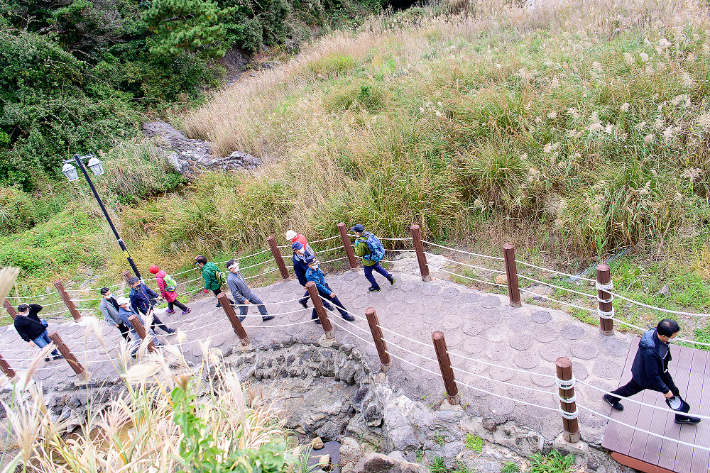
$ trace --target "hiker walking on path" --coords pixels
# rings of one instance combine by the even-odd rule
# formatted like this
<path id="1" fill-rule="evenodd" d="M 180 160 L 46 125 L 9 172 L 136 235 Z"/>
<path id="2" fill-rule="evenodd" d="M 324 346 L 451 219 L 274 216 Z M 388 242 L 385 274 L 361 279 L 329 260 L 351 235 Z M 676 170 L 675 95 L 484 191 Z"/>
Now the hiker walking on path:
<path id="1" fill-rule="evenodd" d="M 350 229 L 356 234 L 354 253 L 361 258 L 362 256 L 365 276 L 370 283 L 369 292 L 377 292 L 382 290 L 372 274 L 373 270 L 384 276 L 393 286 L 397 279 L 384 269 L 380 264 L 380 260 L 384 257 L 385 251 L 379 239 L 372 233 L 366 232 L 362 224 L 357 224 Z"/>
<path id="2" fill-rule="evenodd" d="M 103 287 L 100 292 L 102 297 L 99 306 L 99 310 L 104 316 L 105 321 L 110 325 L 118 328 L 123 338 L 128 340 L 129 328 L 124 324 L 119 315 L 120 306 L 108 287 Z"/>
<path id="3" fill-rule="evenodd" d="M 344 307 L 330 287 L 325 281 L 324 274 L 319 267 L 319 262 L 313 257 L 308 257 L 307 262 L 309 268 L 306 274 L 306 279 L 315 283 L 319 293 L 319 295 L 323 298 L 324 306 L 326 301 L 329 301 L 336 305 L 343 319 L 347 321 L 353 321 L 356 319 L 346 311 Z M 321 324 L 314 307 L 312 314 L 312 319 L 314 319 L 317 324 Z"/>
<path id="4" fill-rule="evenodd" d="M 37 346 L 40 350 L 52 342 L 49 337 L 47 328 L 49 324 L 43 319 L 39 319 L 38 314 L 43 308 L 40 304 L 22 304 L 17 307 L 17 316 L 14 321 L 14 327 L 21 338 L 32 346 Z M 63 357 L 55 348 L 52 352 L 52 358 L 46 356 L 45 361 L 56 360 Z"/>
<path id="5" fill-rule="evenodd" d="M 630 397 L 646 389 L 657 391 L 663 394 L 671 408 L 680 412 L 687 413 L 690 407 L 680 397 L 679 391 L 668 371 L 668 365 L 672 358 L 668 342 L 679 334 L 680 328 L 676 321 L 669 319 L 664 319 L 658 323 L 657 328 L 646 331 L 641 338 L 631 369 L 632 379 L 625 385 L 603 396 L 604 400 L 611 405 L 614 410 L 623 411 L 624 407 L 617 396 Z M 701 420 L 700 418 L 679 414 L 675 414 L 675 424 L 698 424 Z"/>
<path id="6" fill-rule="evenodd" d="M 207 293 L 210 289 L 214 294 L 217 298 L 221 292 L 221 288 L 226 281 L 226 275 L 218 269 L 215 263 L 209 262 L 207 260 L 202 254 L 195 257 L 195 265 L 198 265 L 202 271 L 202 276 L 205 282 L 205 287 L 204 292 Z M 216 307 L 221 307 L 221 302 L 218 300 Z M 230 304 L 234 304 L 234 300 L 230 300 Z"/>
<path id="7" fill-rule="evenodd" d="M 135 312 L 130 305 L 130 300 L 124 297 L 120 297 L 116 300 L 119 305 L 119 316 L 123 323 L 129 328 L 131 336 L 132 342 L 130 353 L 132 357 L 135 357 L 138 350 L 143 340 L 128 319 L 132 316 L 135 315 L 145 327 L 145 323 L 139 313 Z M 153 330 L 146 327 L 147 336 L 152 337 L 153 341 L 156 346 L 162 346 L 157 339 Z"/>
<path id="8" fill-rule="evenodd" d="M 292 259 L 294 271 L 299 282 L 304 288 L 307 282 L 306 273 L 309 269 L 306 261 L 308 258 L 315 257 L 314 251 L 312 249 L 307 243 L 304 244 L 296 240 L 292 245 L 293 254 Z M 308 308 L 307 302 L 310 296 L 307 290 L 303 297 L 298 301 L 304 308 Z M 327 300 L 323 300 L 324 307 L 330 311 L 332 308 Z"/>
<path id="9" fill-rule="evenodd" d="M 285 235 L 287 240 L 292 244 L 298 242 L 304 246 L 308 245 L 307 239 L 304 235 L 297 233 L 296 232 L 292 230 L 288 230 Z"/>
<path id="10" fill-rule="evenodd" d="M 174 314 L 175 310 L 172 308 L 175 306 L 182 310 L 182 316 L 190 313 L 191 309 L 177 300 L 177 284 L 171 276 L 167 275 L 165 271 L 160 270 L 158 266 L 154 265 L 149 268 L 149 272 L 155 275 L 157 283 L 161 296 L 168 304 L 167 314 Z"/>
<path id="11" fill-rule="evenodd" d="M 162 330 L 169 334 L 175 333 L 175 329 L 169 328 L 158 318 L 153 309 L 155 305 L 158 295 L 144 284 L 136 277 L 132 277 L 127 281 L 131 287 L 129 296 L 132 309 L 138 315 L 142 314 L 148 316 L 152 311 L 152 316 L 151 329 L 155 330 L 156 325 Z"/>
<path id="12" fill-rule="evenodd" d="M 234 299 L 239 305 L 240 314 L 239 318 L 240 322 L 244 320 L 248 311 L 248 303 L 257 305 L 258 310 L 262 316 L 262 321 L 266 322 L 275 318 L 274 316 L 269 316 L 266 308 L 262 301 L 250 290 L 239 270 L 239 266 L 238 262 L 234 260 L 230 260 L 226 264 L 229 273 L 227 277 L 227 283 Z"/>

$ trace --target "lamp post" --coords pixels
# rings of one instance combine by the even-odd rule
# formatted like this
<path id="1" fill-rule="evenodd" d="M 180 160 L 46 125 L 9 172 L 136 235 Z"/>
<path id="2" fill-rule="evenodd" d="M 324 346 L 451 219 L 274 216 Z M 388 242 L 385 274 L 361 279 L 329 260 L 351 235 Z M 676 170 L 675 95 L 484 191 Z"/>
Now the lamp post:
<path id="1" fill-rule="evenodd" d="M 81 170 L 89 185 L 104 215 L 110 226 L 121 249 L 128 261 L 135 274 L 138 278 L 142 279 L 139 271 L 132 259 L 123 241 L 120 237 L 101 199 L 92 182 L 81 159 L 89 158 L 88 165 L 95 175 L 100 175 L 104 174 L 103 166 L 101 161 L 93 155 L 85 156 L 80 156 L 76 153 L 73 158 L 77 165 Z M 76 169 L 69 160 L 64 162 L 62 171 L 70 182 L 76 181 L 79 177 Z"/>

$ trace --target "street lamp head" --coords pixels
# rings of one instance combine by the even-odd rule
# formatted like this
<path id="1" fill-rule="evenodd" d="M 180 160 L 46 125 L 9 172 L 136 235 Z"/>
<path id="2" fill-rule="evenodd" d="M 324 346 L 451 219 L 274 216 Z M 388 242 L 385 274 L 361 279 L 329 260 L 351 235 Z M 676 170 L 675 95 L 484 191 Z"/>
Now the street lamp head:
<path id="1" fill-rule="evenodd" d="M 63 166 L 62 171 L 69 181 L 72 182 L 78 179 L 78 175 L 77 170 L 73 165 L 69 163 L 65 163 Z"/>
<path id="2" fill-rule="evenodd" d="M 104 174 L 104 169 L 102 163 L 99 159 L 95 157 L 91 157 L 91 158 L 88 163 L 89 168 L 90 168 L 95 175 L 100 175 Z"/>

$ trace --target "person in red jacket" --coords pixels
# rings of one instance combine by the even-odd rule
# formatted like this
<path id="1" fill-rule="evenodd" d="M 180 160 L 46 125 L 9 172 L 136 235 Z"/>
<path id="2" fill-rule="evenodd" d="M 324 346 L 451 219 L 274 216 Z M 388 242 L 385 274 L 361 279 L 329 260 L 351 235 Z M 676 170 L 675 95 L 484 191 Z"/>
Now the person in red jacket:
<path id="1" fill-rule="evenodd" d="M 305 246 L 308 244 L 307 240 L 305 236 L 301 234 L 299 234 L 292 230 L 288 230 L 285 235 L 288 241 L 292 244 L 298 241 L 301 245 Z"/>
<path id="2" fill-rule="evenodd" d="M 166 290 L 168 289 L 165 279 L 167 275 L 165 271 L 160 270 L 158 266 L 154 265 L 149 268 L 149 272 L 155 275 L 157 284 L 162 298 L 168 303 L 168 309 L 165 313 L 171 314 L 175 313 L 173 306 L 176 306 L 181 309 L 183 315 L 191 313 L 191 309 L 177 300 L 177 295 L 176 290 L 170 291 Z"/>

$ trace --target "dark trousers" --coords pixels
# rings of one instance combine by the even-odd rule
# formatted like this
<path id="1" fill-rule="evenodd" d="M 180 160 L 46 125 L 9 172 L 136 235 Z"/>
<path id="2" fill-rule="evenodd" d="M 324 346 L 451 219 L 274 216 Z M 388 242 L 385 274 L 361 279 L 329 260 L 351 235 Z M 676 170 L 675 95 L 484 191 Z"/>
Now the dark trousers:
<path id="1" fill-rule="evenodd" d="M 646 389 L 640 385 L 633 379 L 628 383 L 611 392 L 615 396 L 611 396 L 617 403 L 620 399 L 620 397 L 630 397 Z M 664 380 L 675 396 L 679 395 L 677 388 L 670 377 L 666 375 Z M 677 413 L 675 416 L 677 420 L 687 420 L 688 417 Z"/>
<path id="2" fill-rule="evenodd" d="M 366 278 L 370 283 L 372 288 L 380 288 L 372 273 L 374 271 L 384 276 L 388 281 L 392 278 L 391 274 L 386 271 L 380 264 L 378 261 L 376 264 L 368 266 L 366 264 L 364 267 L 364 273 Z"/>
<path id="3" fill-rule="evenodd" d="M 153 317 L 151 325 L 151 329 L 155 332 L 156 330 L 156 326 L 158 327 L 165 332 L 170 332 L 170 329 L 165 325 L 162 322 L 157 316 L 154 312 Z"/>
<path id="4" fill-rule="evenodd" d="M 168 302 L 168 310 L 173 310 L 173 307 L 176 306 L 182 310 L 183 311 L 189 310 L 188 309 L 188 307 L 181 303 L 176 299 L 176 300 L 172 302 Z"/>
<path id="5" fill-rule="evenodd" d="M 222 292 L 221 289 L 216 289 L 218 290 L 213 290 L 215 297 L 218 297 L 221 292 Z M 234 304 L 234 301 L 230 299 L 229 300 L 230 304 Z M 218 305 L 221 304 L 218 298 Z M 184 308 L 183 310 L 185 310 Z"/>
<path id="6" fill-rule="evenodd" d="M 319 294 L 323 300 L 323 304 L 328 310 L 332 310 L 332 307 L 327 302 L 331 302 L 337 306 L 339 311 L 342 316 L 345 316 L 347 313 L 343 305 L 336 296 L 331 298 L 331 297 L 327 295 L 323 292 L 319 290 Z M 312 312 L 312 319 L 318 318 L 315 307 Z M 326 288 L 330 289 L 329 284 L 325 283 Z"/>
<path id="7" fill-rule="evenodd" d="M 303 297 L 299 301 L 300 304 L 302 302 L 306 304 L 310 297 L 310 295 L 308 291 L 306 291 Z M 323 299 L 322 297 L 322 301 L 325 308 L 329 310 L 332 310 L 332 306 L 330 305 L 328 301 L 330 299 Z"/>
<path id="8" fill-rule="evenodd" d="M 129 329 L 125 324 L 121 323 L 117 326 L 122 336 L 125 340 L 128 340 L 129 333 Z"/>
<path id="9" fill-rule="evenodd" d="M 256 305 L 260 314 L 264 317 L 269 315 L 266 308 L 262 301 L 256 296 L 252 294 L 252 296 L 248 299 L 249 303 Z M 245 316 L 248 311 L 248 306 L 243 304 L 239 306 L 240 316 Z"/>

